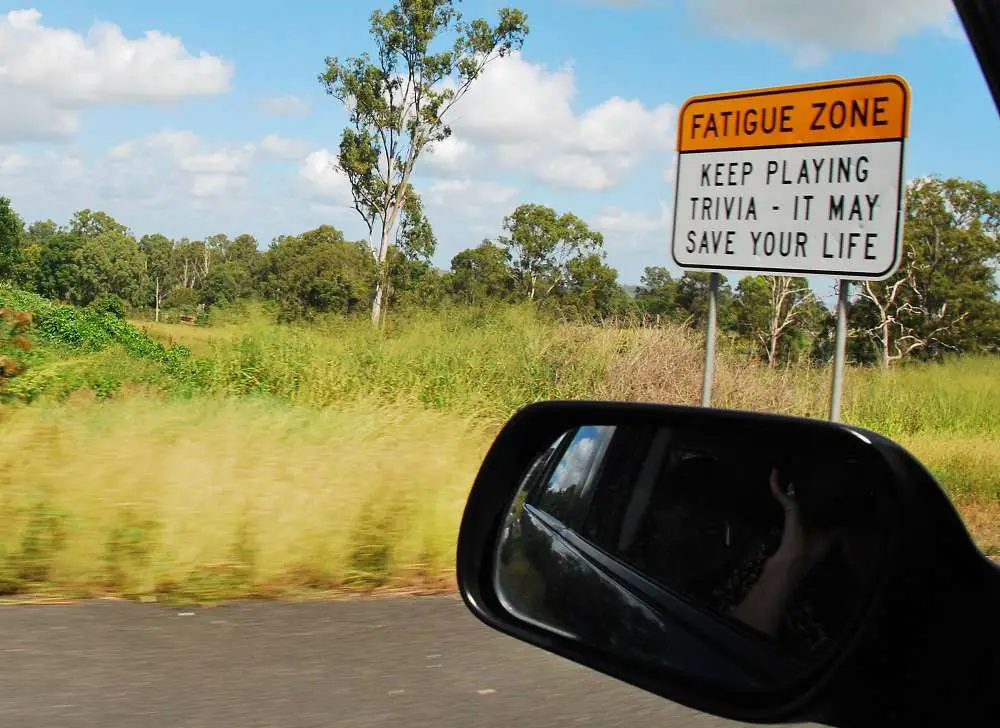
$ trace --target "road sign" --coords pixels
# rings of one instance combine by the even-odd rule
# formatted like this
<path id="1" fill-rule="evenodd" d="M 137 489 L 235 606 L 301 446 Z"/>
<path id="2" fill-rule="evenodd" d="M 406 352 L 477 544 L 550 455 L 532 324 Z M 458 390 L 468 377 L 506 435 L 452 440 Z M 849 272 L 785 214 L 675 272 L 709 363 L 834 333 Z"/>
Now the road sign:
<path id="1" fill-rule="evenodd" d="M 855 280 L 879 280 L 891 276 L 901 263 L 904 147 L 908 131 L 910 95 L 906 80 L 894 75 L 880 76 L 695 97 L 686 101 L 679 114 L 672 253 L 675 264 L 684 269 L 792 275 L 826 275 Z"/>

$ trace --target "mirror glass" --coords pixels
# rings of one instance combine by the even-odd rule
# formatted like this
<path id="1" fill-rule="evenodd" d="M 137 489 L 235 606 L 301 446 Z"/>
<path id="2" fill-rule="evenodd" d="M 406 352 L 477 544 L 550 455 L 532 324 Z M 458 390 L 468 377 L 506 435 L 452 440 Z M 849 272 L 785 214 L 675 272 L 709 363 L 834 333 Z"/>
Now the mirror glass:
<path id="1" fill-rule="evenodd" d="M 503 606 L 519 619 L 623 658 L 722 684 L 731 689 L 759 690 L 790 686 L 823 665 L 852 634 L 867 611 L 887 540 L 879 518 L 884 466 L 871 455 L 862 438 L 825 435 L 804 437 L 786 424 L 781 431 L 712 428 L 709 433 L 669 425 L 583 426 L 565 432 L 535 458 L 521 482 L 502 527 L 495 556 L 495 588 Z"/>

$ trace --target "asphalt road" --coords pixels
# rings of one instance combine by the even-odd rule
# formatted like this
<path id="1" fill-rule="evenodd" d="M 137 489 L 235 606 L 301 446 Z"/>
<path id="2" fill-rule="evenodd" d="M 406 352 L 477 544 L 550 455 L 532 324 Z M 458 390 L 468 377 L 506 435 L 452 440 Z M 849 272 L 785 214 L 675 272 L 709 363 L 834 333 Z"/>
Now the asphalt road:
<path id="1" fill-rule="evenodd" d="M 685 728 L 740 725 L 691 711 L 496 633 L 475 620 L 456 596 L 296 604 L 240 603 L 196 610 L 105 601 L 66 605 L 0 607 L 0 726 L 120 728 L 126 726 L 225 727 L 402 726 L 617 726 Z"/>

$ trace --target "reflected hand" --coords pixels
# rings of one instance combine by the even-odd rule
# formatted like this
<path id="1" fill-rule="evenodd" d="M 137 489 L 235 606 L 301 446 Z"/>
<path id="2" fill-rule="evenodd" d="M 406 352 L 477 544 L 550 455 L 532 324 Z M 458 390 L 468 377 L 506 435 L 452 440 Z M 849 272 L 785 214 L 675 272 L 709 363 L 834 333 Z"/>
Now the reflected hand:
<path id="1" fill-rule="evenodd" d="M 783 490 L 781 486 L 779 472 L 773 468 L 770 475 L 770 484 L 771 492 L 781 505 L 784 512 L 784 527 L 781 544 L 771 559 L 784 563 L 798 576 L 803 575 L 828 554 L 832 546 L 832 538 L 826 533 L 806 529 L 802 522 L 793 482 L 788 484 L 787 489 Z"/>

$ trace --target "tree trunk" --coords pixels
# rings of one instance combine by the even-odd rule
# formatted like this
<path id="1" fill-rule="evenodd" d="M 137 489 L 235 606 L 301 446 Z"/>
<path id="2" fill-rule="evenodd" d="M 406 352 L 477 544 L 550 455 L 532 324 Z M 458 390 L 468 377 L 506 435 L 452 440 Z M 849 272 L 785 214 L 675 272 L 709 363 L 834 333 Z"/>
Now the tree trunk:
<path id="1" fill-rule="evenodd" d="M 381 278 L 376 283 L 376 287 L 375 296 L 373 302 L 371 317 L 372 323 L 375 328 L 379 328 L 383 319 L 383 303 L 384 289 Z"/>
<path id="2" fill-rule="evenodd" d="M 883 313 L 882 332 L 881 340 L 882 348 L 882 369 L 887 370 L 890 366 L 891 361 L 890 358 L 890 324 L 887 315 Z"/>
<path id="3" fill-rule="evenodd" d="M 777 358 L 779 338 L 779 333 L 773 328 L 770 337 L 770 343 L 768 353 L 768 366 L 772 369 L 776 368 L 777 364 Z"/>
<path id="4" fill-rule="evenodd" d="M 385 266 L 389 245 L 390 229 L 384 226 L 382 232 L 379 250 L 376 262 L 378 271 L 377 276 L 375 296 L 373 301 L 371 318 L 373 326 L 376 328 L 380 327 L 384 318 L 385 298 L 386 287 L 385 282 L 386 275 Z"/>
<path id="5" fill-rule="evenodd" d="M 160 293 L 160 280 L 158 276 L 156 279 L 155 302 L 155 320 L 158 324 L 160 317 L 160 302 L 161 298 Z"/>

